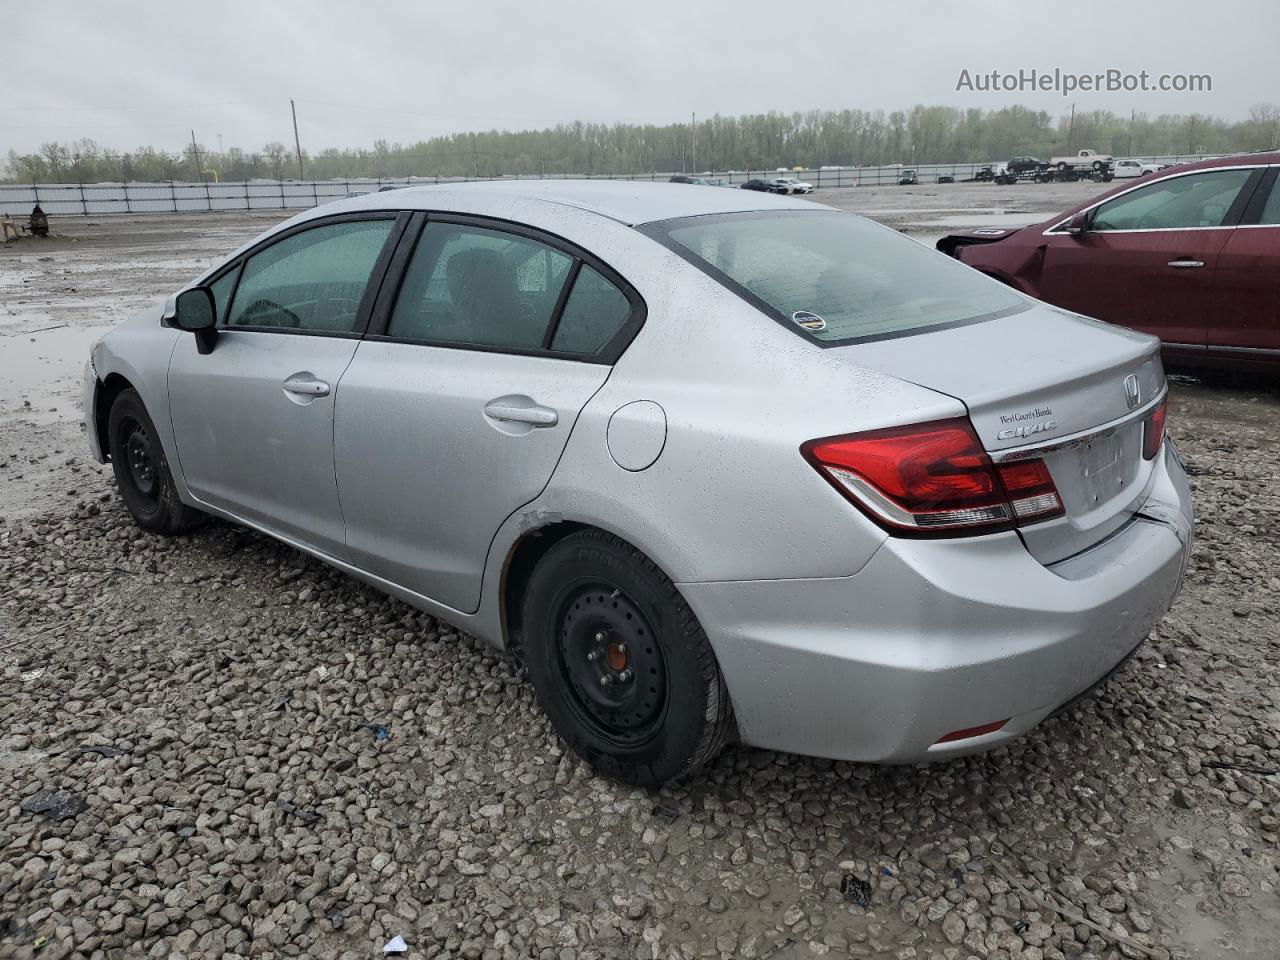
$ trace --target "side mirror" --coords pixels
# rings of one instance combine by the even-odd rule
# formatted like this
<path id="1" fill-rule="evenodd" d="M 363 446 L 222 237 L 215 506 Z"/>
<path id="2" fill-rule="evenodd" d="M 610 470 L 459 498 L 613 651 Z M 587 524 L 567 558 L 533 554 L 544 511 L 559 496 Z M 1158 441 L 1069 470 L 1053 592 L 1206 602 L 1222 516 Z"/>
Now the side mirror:
<path id="1" fill-rule="evenodd" d="M 195 334 L 199 354 L 207 354 L 211 352 L 217 339 L 216 323 L 217 319 L 215 302 L 211 291 L 206 287 L 196 287 L 184 291 L 176 297 L 173 321 L 175 327 Z"/>
<path id="2" fill-rule="evenodd" d="M 206 287 L 196 287 L 184 291 L 177 296 L 175 303 L 174 325 L 180 329 L 190 332 L 195 332 L 216 326 L 216 309 L 211 291 Z"/>
<path id="3" fill-rule="evenodd" d="M 1088 231 L 1089 227 L 1089 216 L 1085 213 L 1076 213 L 1070 218 L 1065 227 L 1065 232 L 1069 234 L 1076 235 L 1082 234 Z"/>

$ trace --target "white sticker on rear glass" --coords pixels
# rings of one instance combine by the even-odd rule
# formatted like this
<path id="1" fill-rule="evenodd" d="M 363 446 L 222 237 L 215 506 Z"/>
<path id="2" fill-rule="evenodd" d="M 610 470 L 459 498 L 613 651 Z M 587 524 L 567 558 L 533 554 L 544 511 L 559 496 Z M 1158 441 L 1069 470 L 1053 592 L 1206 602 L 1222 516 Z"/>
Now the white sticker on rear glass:
<path id="1" fill-rule="evenodd" d="M 807 311 L 797 311 L 792 314 L 791 319 L 798 325 L 807 330 L 816 331 L 820 331 L 826 329 L 826 321 L 820 316 L 814 313 Z"/>

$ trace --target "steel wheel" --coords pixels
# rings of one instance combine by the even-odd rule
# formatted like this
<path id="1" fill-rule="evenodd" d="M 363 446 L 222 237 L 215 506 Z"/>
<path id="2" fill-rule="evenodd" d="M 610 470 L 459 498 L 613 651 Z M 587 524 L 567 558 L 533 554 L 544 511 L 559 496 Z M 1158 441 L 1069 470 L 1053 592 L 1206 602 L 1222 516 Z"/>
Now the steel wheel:
<path id="1" fill-rule="evenodd" d="M 145 529 L 159 534 L 178 534 L 194 528 L 205 518 L 199 511 L 183 504 L 177 492 L 163 448 L 151 419 L 135 389 L 126 388 L 113 399 L 107 419 L 106 449 L 109 453 L 115 479 L 123 501 L 136 522 Z"/>
<path id="2" fill-rule="evenodd" d="M 653 785 L 687 774 L 712 758 L 733 738 L 736 729 L 729 697 L 709 640 L 678 589 L 651 560 L 633 546 L 604 531 L 586 528 L 562 537 L 535 563 L 521 602 L 522 650 L 538 699 L 559 735 L 600 773 L 634 784 Z"/>
<path id="3" fill-rule="evenodd" d="M 131 418 L 126 418 L 122 424 L 123 444 L 122 454 L 128 469 L 128 474 L 138 494 L 152 503 L 158 501 L 159 485 L 154 440 L 144 425 Z"/>
<path id="4" fill-rule="evenodd" d="M 667 666 L 651 625 L 634 602 L 618 588 L 603 583 L 593 583 L 572 588 L 560 606 L 557 650 L 560 672 L 571 695 L 570 702 L 580 720 L 602 738 L 620 745 L 635 745 L 649 741 L 661 725 L 667 705 Z"/>

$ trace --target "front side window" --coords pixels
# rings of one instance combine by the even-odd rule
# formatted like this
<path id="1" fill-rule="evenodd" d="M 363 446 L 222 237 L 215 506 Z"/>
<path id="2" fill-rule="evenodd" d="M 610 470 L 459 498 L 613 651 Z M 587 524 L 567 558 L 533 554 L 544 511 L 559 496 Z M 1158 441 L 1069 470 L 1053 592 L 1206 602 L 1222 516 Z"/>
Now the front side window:
<path id="1" fill-rule="evenodd" d="M 1096 207 L 1090 226 L 1093 231 L 1152 229 L 1179 229 L 1221 226 L 1240 191 L 1253 172 L 1249 168 L 1207 172 L 1170 178 L 1141 187 Z"/>
<path id="2" fill-rule="evenodd" d="M 223 319 L 239 272 L 238 266 L 229 271 L 209 286 L 215 305 L 215 316 L 220 323 Z"/>
<path id="3" fill-rule="evenodd" d="M 519 235 L 473 226 L 430 221 L 424 229 L 411 260 L 387 330 L 389 336 L 416 340 L 521 349 L 541 349 L 573 258 L 542 243 Z"/>
<path id="4" fill-rule="evenodd" d="M 319 226 L 285 238 L 246 260 L 226 323 L 230 326 L 339 333 L 355 332 L 358 311 L 368 280 L 393 226 L 393 219 L 340 222 Z"/>
<path id="5" fill-rule="evenodd" d="M 689 218 L 651 225 L 644 231 L 662 241 L 671 243 L 679 253 L 736 292 L 742 293 L 800 334 L 830 344 L 897 335 L 1024 310 L 1028 302 L 1001 284 L 900 234 L 851 214 L 806 212 Z"/>

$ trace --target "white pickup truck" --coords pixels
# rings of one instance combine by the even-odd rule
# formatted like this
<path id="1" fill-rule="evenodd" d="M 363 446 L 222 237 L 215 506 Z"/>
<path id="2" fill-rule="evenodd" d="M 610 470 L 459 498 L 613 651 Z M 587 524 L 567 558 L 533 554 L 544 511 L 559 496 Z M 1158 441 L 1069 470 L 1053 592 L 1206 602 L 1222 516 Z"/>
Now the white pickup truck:
<path id="1" fill-rule="evenodd" d="M 1066 156 L 1052 157 L 1049 165 L 1061 172 L 1072 170 L 1087 170 L 1100 171 L 1106 168 L 1114 158 L 1110 155 L 1100 154 L 1091 149 L 1080 149 L 1075 156 Z"/>

